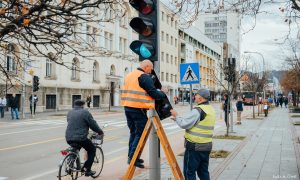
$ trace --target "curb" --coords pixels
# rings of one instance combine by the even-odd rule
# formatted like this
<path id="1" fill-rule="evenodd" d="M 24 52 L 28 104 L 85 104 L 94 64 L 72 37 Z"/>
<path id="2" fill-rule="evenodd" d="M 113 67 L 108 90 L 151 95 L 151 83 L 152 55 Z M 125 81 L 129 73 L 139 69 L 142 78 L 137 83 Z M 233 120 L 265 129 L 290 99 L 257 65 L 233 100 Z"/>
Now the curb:
<path id="1" fill-rule="evenodd" d="M 215 168 L 211 174 L 212 174 L 211 178 L 212 180 L 216 180 L 221 174 L 225 169 L 237 155 L 240 151 L 247 143 L 258 130 L 259 128 L 255 129 L 257 130 L 251 131 L 250 131 L 249 135 L 237 145 L 234 149 L 224 161 L 223 161 Z M 267 122 L 264 120 L 260 122 L 258 126 L 259 127 L 265 122 Z"/>
<path id="2" fill-rule="evenodd" d="M 294 148 L 296 157 L 298 172 L 299 175 L 300 173 L 300 137 L 298 137 L 296 130 L 296 128 L 294 126 L 293 121 L 289 113 L 290 129 L 291 127 L 291 129 L 293 141 Z"/>

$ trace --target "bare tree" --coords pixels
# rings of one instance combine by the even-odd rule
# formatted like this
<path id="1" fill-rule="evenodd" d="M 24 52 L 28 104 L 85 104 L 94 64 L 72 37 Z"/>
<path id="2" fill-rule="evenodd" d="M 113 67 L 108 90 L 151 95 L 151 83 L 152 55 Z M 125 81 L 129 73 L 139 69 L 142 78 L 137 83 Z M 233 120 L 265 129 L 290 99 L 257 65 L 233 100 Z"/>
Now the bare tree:
<path id="1" fill-rule="evenodd" d="M 246 59 L 237 64 L 239 70 L 240 69 L 242 70 L 240 71 L 234 70 L 234 74 L 235 77 L 229 81 L 227 81 L 226 82 L 225 77 L 229 75 L 233 75 L 233 74 L 229 74 L 228 70 L 227 60 L 224 60 L 224 62 L 220 62 L 216 64 L 216 68 L 214 72 L 213 70 L 213 77 L 216 82 L 217 86 L 221 87 L 223 92 L 225 92 L 228 96 L 229 100 L 229 104 L 230 110 L 229 109 L 226 111 L 227 115 L 228 118 L 229 116 L 229 112 L 233 112 L 231 98 L 236 94 L 237 94 L 240 89 L 240 82 L 242 77 L 243 77 L 245 70 L 247 70 L 249 65 L 249 59 Z M 227 126 L 226 135 L 227 137 L 229 133 L 229 126 Z M 233 118 L 233 113 L 231 113 L 231 118 Z M 231 126 L 233 125 L 232 123 Z"/>
<path id="2" fill-rule="evenodd" d="M 263 92 L 264 85 L 267 83 L 268 79 L 268 73 L 263 71 L 264 72 L 260 72 L 259 70 L 259 66 L 257 64 L 253 63 L 251 69 L 251 71 L 245 71 L 243 75 L 248 77 L 244 79 L 243 84 L 243 90 L 248 91 L 250 91 L 254 93 L 253 100 L 252 98 L 253 106 L 253 118 L 255 118 L 255 115 L 254 106 L 257 102 L 258 106 L 258 116 L 259 114 L 259 99 L 257 95 L 258 92 Z"/>

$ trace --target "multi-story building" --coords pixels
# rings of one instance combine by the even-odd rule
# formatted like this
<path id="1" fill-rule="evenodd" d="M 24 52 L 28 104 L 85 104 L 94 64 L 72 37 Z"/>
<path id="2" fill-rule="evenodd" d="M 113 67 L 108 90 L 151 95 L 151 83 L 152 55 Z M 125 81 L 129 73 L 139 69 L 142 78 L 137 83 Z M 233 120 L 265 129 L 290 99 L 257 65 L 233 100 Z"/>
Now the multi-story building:
<path id="1" fill-rule="evenodd" d="M 217 44 L 203 34 L 199 29 L 194 26 L 192 26 L 186 29 L 182 29 L 179 31 L 180 43 L 180 53 L 181 63 L 185 63 L 198 62 L 200 71 L 200 84 L 193 85 L 193 89 L 199 89 L 200 87 L 204 87 L 208 88 L 211 92 L 211 98 L 214 99 L 216 95 L 216 92 L 218 92 L 220 87 L 218 85 L 217 81 L 221 79 L 221 74 L 218 68 L 222 63 L 222 47 Z M 180 86 L 180 92 L 183 93 L 183 90 L 189 89 L 188 87 Z"/>
<path id="2" fill-rule="evenodd" d="M 218 13 L 212 12 L 207 12 L 199 14 L 199 18 L 195 21 L 195 25 L 209 38 L 213 40 L 214 42 L 224 44 L 222 43 L 227 43 L 231 45 L 236 49 L 239 51 L 240 49 L 241 33 L 240 23 L 241 25 L 241 17 L 239 13 L 238 12 L 228 11 L 218 11 Z"/>
<path id="3" fill-rule="evenodd" d="M 159 19 L 160 27 L 160 39 L 159 50 L 160 72 L 160 78 L 162 85 L 168 87 L 170 94 L 169 93 L 171 100 L 173 96 L 178 96 L 178 86 L 179 72 L 178 68 L 180 63 L 179 61 L 178 46 L 179 42 L 178 38 L 179 24 L 178 17 L 174 15 L 174 14 L 167 6 L 160 2 L 160 16 L 159 14 L 160 20 Z"/>
<path id="4" fill-rule="evenodd" d="M 134 69 L 139 66 L 138 57 L 129 50 L 129 43 L 134 39 L 138 39 L 138 35 L 130 28 L 128 22 L 131 16 L 135 12 L 128 8 L 126 14 L 121 18 L 115 18 L 112 22 L 90 23 L 80 23 L 74 28 L 79 32 L 84 32 L 83 34 L 79 33 L 76 37 L 71 37 L 70 39 L 75 45 L 78 39 L 83 39 L 85 43 L 80 45 L 83 48 L 93 50 L 92 54 L 85 54 L 87 57 L 81 57 L 70 54 L 62 56 L 62 60 L 57 62 L 63 62 L 65 66 L 61 66 L 46 58 L 27 56 L 23 49 L 12 42 L 9 46 L 9 51 L 5 53 L 3 58 L 8 60 L 3 64 L 14 77 L 19 76 L 21 84 L 13 82 L 14 86 L 10 87 L 10 83 L 5 81 L 5 79 L 0 82 L 0 89 L 9 96 L 14 93 L 23 98 L 19 98 L 21 107 L 25 107 L 25 112 L 29 110 L 29 97 L 31 93 L 31 84 L 32 76 L 27 73 L 21 72 L 18 68 L 17 62 L 21 59 L 30 62 L 26 67 L 26 71 L 32 70 L 36 76 L 40 77 L 40 90 L 36 93 L 39 99 L 37 106 L 37 111 L 39 111 L 71 109 L 74 100 L 79 99 L 85 99 L 90 94 L 92 98 L 92 107 L 98 108 L 106 106 L 118 106 L 120 101 L 120 95 L 119 91 L 122 86 L 125 75 Z M 107 16 L 113 16 L 112 12 L 108 11 Z M 21 52 L 19 54 L 10 53 L 11 51 Z M 93 9 L 93 13 L 101 13 Z M 25 88 L 24 92 L 22 89 Z"/>

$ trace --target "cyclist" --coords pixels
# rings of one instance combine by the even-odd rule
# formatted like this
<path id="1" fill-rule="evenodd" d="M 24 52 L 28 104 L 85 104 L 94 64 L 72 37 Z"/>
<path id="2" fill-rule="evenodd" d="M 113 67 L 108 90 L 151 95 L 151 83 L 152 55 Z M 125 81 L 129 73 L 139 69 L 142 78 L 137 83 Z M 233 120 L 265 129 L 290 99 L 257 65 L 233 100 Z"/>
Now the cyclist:
<path id="1" fill-rule="evenodd" d="M 84 109 L 84 107 L 85 101 L 81 100 L 77 100 L 74 102 L 74 106 L 73 110 L 69 111 L 67 115 L 67 121 L 68 123 L 65 135 L 66 140 L 69 145 L 74 146 L 74 144 L 80 147 L 83 147 L 87 152 L 88 157 L 86 161 L 83 166 L 82 171 L 86 172 L 85 173 L 85 176 L 91 176 L 95 174 L 96 173 L 95 171 L 91 171 L 91 167 L 93 163 L 95 155 L 96 149 L 96 148 L 90 139 L 87 138 L 89 130 L 90 129 L 102 136 L 104 135 L 103 131 L 102 130 L 98 125 L 89 111 Z"/>

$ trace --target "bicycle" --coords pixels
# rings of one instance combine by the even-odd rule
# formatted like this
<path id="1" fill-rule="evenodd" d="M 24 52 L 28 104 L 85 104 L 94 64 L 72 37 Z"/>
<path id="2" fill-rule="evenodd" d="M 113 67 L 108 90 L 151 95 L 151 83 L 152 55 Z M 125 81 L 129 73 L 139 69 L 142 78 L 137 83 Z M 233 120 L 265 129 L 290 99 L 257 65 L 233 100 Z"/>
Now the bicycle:
<path id="1" fill-rule="evenodd" d="M 64 156 L 64 157 L 59 164 L 59 168 L 58 177 L 59 180 L 65 180 L 67 179 L 76 180 L 77 178 L 84 175 L 85 172 L 82 169 L 83 162 L 81 162 L 80 157 L 80 151 L 81 147 L 75 144 L 73 144 L 65 150 L 61 150 L 61 155 Z M 103 168 L 104 162 L 104 156 L 102 148 L 103 140 L 103 136 L 101 136 L 96 133 L 92 133 L 89 138 L 93 143 L 96 147 L 96 151 L 94 161 L 91 170 L 96 172 L 95 174 L 90 177 L 97 178 L 101 173 Z M 80 176 L 79 175 L 81 172 Z"/>

